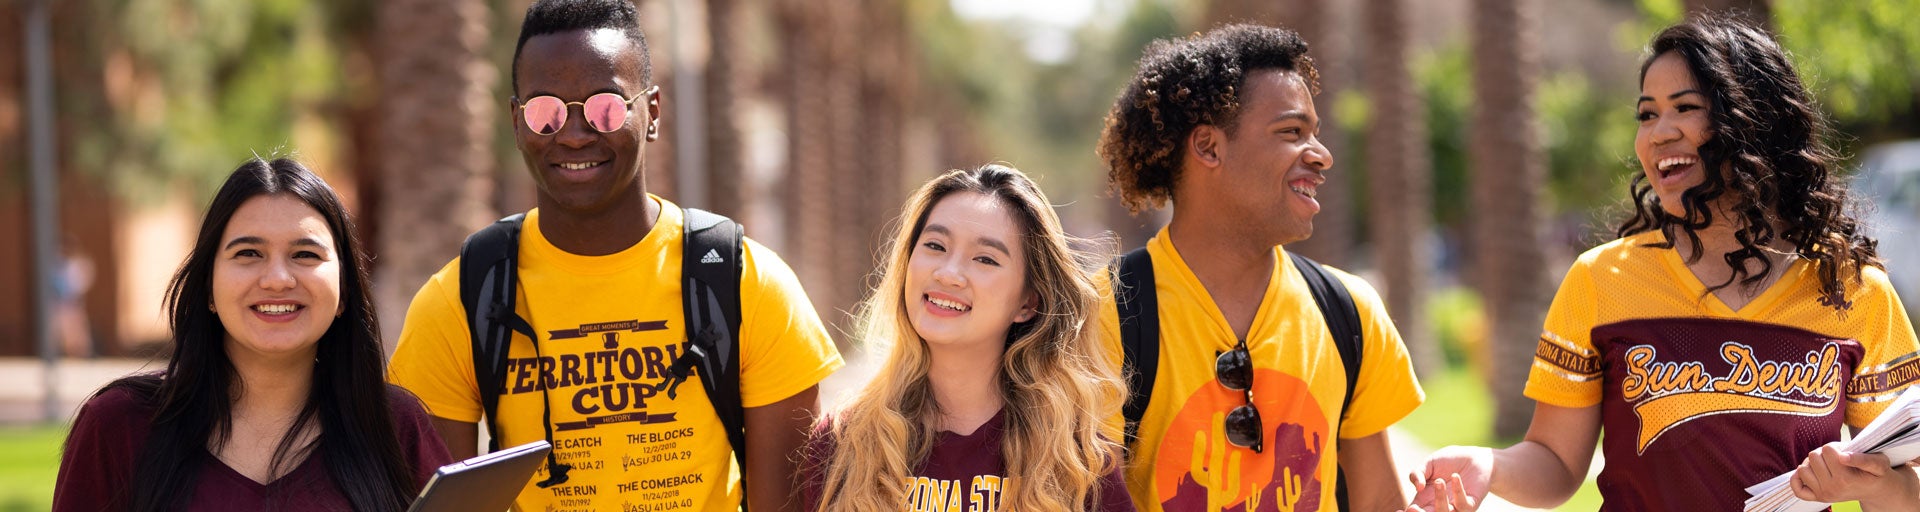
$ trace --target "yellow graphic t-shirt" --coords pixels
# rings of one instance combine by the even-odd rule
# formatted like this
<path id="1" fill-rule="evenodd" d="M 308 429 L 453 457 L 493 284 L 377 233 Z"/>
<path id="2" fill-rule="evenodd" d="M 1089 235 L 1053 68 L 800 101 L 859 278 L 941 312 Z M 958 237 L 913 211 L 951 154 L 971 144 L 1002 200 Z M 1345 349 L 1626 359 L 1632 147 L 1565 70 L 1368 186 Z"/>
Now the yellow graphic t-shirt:
<path id="1" fill-rule="evenodd" d="M 1230 508 L 1246 510 L 1332 510 L 1337 458 L 1336 437 L 1351 439 L 1377 434 L 1409 413 L 1424 400 L 1405 347 L 1377 293 L 1363 280 L 1329 267 L 1354 297 L 1364 334 L 1363 358 L 1350 411 L 1340 411 L 1346 388 L 1345 371 L 1336 345 L 1302 275 L 1281 248 L 1274 249 L 1274 270 L 1246 341 L 1254 363 L 1253 401 L 1265 430 L 1262 453 L 1226 442 L 1224 415 L 1245 403 L 1244 393 L 1221 386 L 1215 375 L 1215 356 L 1235 348 L 1236 335 L 1210 296 L 1171 243 L 1166 228 L 1146 244 L 1153 264 L 1161 339 L 1157 377 L 1126 472 L 1126 482 L 1138 510 L 1180 512 Z M 1099 310 L 1101 333 L 1115 361 L 1121 360 L 1118 315 L 1110 292 Z"/>
<path id="2" fill-rule="evenodd" d="M 1794 469 L 1810 451 L 1839 438 L 1842 424 L 1863 428 L 1912 382 L 1920 367 L 1914 330 L 1882 270 L 1867 267 L 1859 284 L 1847 283 L 1842 308 L 1835 308 L 1820 292 L 1818 269 L 1807 260 L 1793 260 L 1780 279 L 1736 312 L 1727 307 L 1688 269 L 1676 250 L 1649 246 L 1666 240 L 1657 230 L 1617 240 L 1588 251 L 1572 266 L 1550 307 L 1524 394 L 1545 404 L 1573 408 L 1600 406 L 1605 463 L 1597 482 L 1609 510 L 1723 510 L 1740 508 L 1747 496 L 1743 488 Z"/>
<path id="3" fill-rule="evenodd" d="M 501 447 L 544 439 L 543 402 L 551 405 L 556 460 L 574 467 L 567 482 L 544 489 L 531 484 L 547 478 L 545 463 L 517 498 L 515 509 L 529 511 L 737 511 L 742 495 L 728 438 L 696 375 L 677 387 L 676 397 L 668 397 L 667 367 L 684 351 L 686 339 L 681 301 L 682 210 L 666 200 L 650 197 L 661 205 L 658 221 L 641 242 L 616 254 L 591 257 L 565 253 L 542 236 L 537 208 L 525 215 L 519 252 L 519 312 L 537 332 L 539 347 L 515 334 L 505 375 L 499 403 Z M 745 408 L 776 403 L 816 384 L 843 363 L 791 269 L 770 250 L 748 239 L 744 252 L 741 285 L 740 388 Z M 473 370 L 471 345 L 459 292 L 458 259 L 437 272 L 414 298 L 389 368 L 389 379 L 419 395 L 433 416 L 464 422 L 479 422 L 483 412 Z"/>

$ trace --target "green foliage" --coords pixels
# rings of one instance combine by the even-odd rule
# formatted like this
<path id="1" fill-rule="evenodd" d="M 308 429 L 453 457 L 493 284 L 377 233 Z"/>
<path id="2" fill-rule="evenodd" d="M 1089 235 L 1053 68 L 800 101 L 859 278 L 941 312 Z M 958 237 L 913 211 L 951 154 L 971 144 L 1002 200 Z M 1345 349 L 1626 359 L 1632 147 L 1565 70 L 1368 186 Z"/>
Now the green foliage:
<path id="1" fill-rule="evenodd" d="M 1661 27 L 1679 22 L 1686 14 L 1684 0 L 1637 0 L 1644 21 L 1654 27 Z M 1647 37 L 1642 37 L 1640 41 L 1645 41 Z M 1651 30 L 1647 35 L 1651 35 Z"/>
<path id="2" fill-rule="evenodd" d="M 1469 212 L 1471 196 L 1468 180 L 1468 168 L 1470 164 L 1469 145 L 1474 127 L 1472 121 L 1473 96 L 1470 51 L 1463 41 L 1457 39 L 1435 49 L 1416 54 L 1412 64 L 1414 76 L 1424 101 L 1432 176 L 1434 221 L 1440 225 L 1463 229 Z"/>
<path id="3" fill-rule="evenodd" d="M 1599 89 L 1583 75 L 1572 73 L 1556 73 L 1542 80 L 1536 93 L 1542 140 L 1548 158 L 1549 190 L 1548 198 L 1552 203 L 1545 211 L 1566 213 L 1592 211 L 1618 203 L 1626 196 L 1626 183 L 1637 170 L 1633 162 L 1632 142 L 1636 128 L 1629 101 L 1633 91 Z"/>
<path id="4" fill-rule="evenodd" d="M 1843 132 L 1870 141 L 1920 136 L 1920 67 L 1913 64 L 1920 56 L 1920 25 L 1912 21 L 1920 12 L 1920 0 L 1772 0 L 1772 28 L 1792 56 L 1799 73 Z M 1629 51 L 1639 51 L 1658 30 L 1680 21 L 1685 13 L 1681 0 L 1637 0 L 1642 21 L 1621 28 L 1616 46 Z"/>
<path id="5" fill-rule="evenodd" d="M 78 167 L 104 175 L 125 195 L 137 200 L 155 197 L 178 190 L 169 185 L 184 181 L 190 191 L 210 191 L 242 159 L 252 154 L 293 153 L 294 132 L 305 124 L 324 123 L 327 108 L 342 97 L 342 45 L 329 9 L 349 9 L 355 2 L 320 3 L 303 0 L 93 0 L 82 31 L 95 39 L 85 49 L 83 59 L 103 70 L 98 90 L 78 89 L 64 97 L 68 109 L 86 112 L 78 118 L 103 121 L 75 124 L 78 151 L 69 152 Z"/>
<path id="6" fill-rule="evenodd" d="M 1455 286 L 1439 290 L 1429 296 L 1426 311 L 1428 322 L 1441 348 L 1444 360 L 1449 367 L 1481 363 L 1487 358 L 1487 329 L 1483 303 L 1477 293 L 1467 287 Z"/>
<path id="7" fill-rule="evenodd" d="M 1093 197 L 1105 188 L 1104 166 L 1096 160 L 1094 150 L 1109 106 L 1132 73 L 1140 52 L 1150 40 L 1178 35 L 1178 21 L 1171 5 L 1156 1 L 1133 2 L 1116 24 L 1089 23 L 1072 34 L 1073 54 L 1059 63 L 1043 63 L 1027 57 L 1023 47 L 1030 33 L 1019 21 L 970 22 L 956 18 L 946 0 L 909 2 L 909 14 L 927 83 L 952 90 L 987 146 L 996 152 L 987 157 L 1007 161 L 1035 175 L 1055 198 Z M 939 162 L 948 167 L 972 166 L 983 162 Z"/>
<path id="8" fill-rule="evenodd" d="M 1562 71 L 1545 77 L 1536 93 L 1535 108 L 1540 120 L 1540 135 L 1548 166 L 1549 192 L 1545 211 L 1550 215 L 1587 211 L 1612 204 L 1621 196 L 1621 184 L 1632 168 L 1625 164 L 1631 156 L 1632 131 L 1631 110 L 1621 107 L 1632 92 L 1599 90 L 1581 74 Z M 1434 217 L 1437 224 L 1461 230 L 1470 212 L 1471 190 L 1467 172 L 1471 162 L 1469 150 L 1473 128 L 1472 66 L 1470 52 L 1464 43 L 1455 42 L 1416 56 L 1413 72 L 1425 99 L 1430 157 L 1433 169 Z M 1367 105 L 1363 99 L 1337 99 L 1336 108 L 1348 124 L 1365 125 Z"/>
<path id="9" fill-rule="evenodd" d="M 1916 92 L 1920 87 L 1920 67 L 1914 64 L 1920 57 L 1920 25 L 1912 19 L 1920 13 L 1920 0 L 1853 0 L 1841 2 L 1812 0 L 1775 0 L 1773 7 L 1775 24 L 1783 43 L 1792 53 L 1795 64 L 1831 114 L 1843 124 L 1873 132 L 1883 131 L 1901 115 L 1909 129 L 1914 123 Z M 1910 129 L 1904 136 L 1914 136 Z"/>

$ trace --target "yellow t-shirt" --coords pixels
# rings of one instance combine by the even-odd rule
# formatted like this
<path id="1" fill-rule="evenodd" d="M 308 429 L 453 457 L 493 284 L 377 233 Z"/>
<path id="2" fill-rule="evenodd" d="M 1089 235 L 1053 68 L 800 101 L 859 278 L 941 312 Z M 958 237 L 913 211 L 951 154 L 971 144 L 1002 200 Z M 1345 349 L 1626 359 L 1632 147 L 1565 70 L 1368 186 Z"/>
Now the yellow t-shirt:
<path id="1" fill-rule="evenodd" d="M 574 466 L 566 483 L 543 489 L 531 484 L 547 477 L 544 463 L 515 502 L 517 510 L 544 511 L 652 510 L 707 511 L 737 510 L 742 497 L 727 436 L 696 375 L 677 387 L 677 399 L 666 394 L 666 369 L 684 348 L 681 275 L 684 212 L 668 201 L 651 196 L 661 207 L 657 223 L 640 243 L 610 256 L 580 256 L 559 250 L 541 234 L 538 209 L 525 215 L 519 252 L 519 312 L 539 333 L 539 351 L 521 335 L 514 336 L 499 404 L 501 447 L 545 439 L 543 399 L 551 404 L 556 460 Z M 740 390 L 745 408 L 776 403 L 814 385 L 844 364 L 791 269 L 767 248 L 747 240 L 741 281 Z M 419 395 L 433 416 L 464 422 L 479 422 L 483 412 L 472 366 L 472 351 L 459 291 L 459 260 L 437 272 L 414 298 L 389 368 L 389 379 Z"/>
<path id="2" fill-rule="evenodd" d="M 1221 312 L 1170 241 L 1165 229 L 1146 244 L 1153 264 L 1161 341 L 1157 375 L 1126 473 L 1126 482 L 1139 511 L 1214 511 L 1241 505 L 1247 510 L 1281 509 L 1302 511 L 1331 510 L 1338 458 L 1335 438 L 1360 438 L 1379 433 L 1417 407 L 1425 399 L 1413 373 L 1407 350 L 1376 292 L 1364 280 L 1329 267 L 1354 297 L 1364 334 L 1362 366 L 1345 424 L 1339 421 L 1347 381 L 1340 354 L 1304 279 L 1283 250 L 1276 247 L 1272 275 L 1246 341 L 1255 365 L 1253 400 L 1266 430 L 1261 453 L 1226 442 L 1223 417 L 1231 410 L 1245 404 L 1244 394 L 1219 385 L 1214 371 L 1216 355 L 1234 348 L 1237 338 Z M 1100 310 L 1100 332 L 1116 362 L 1121 358 L 1118 315 L 1110 292 Z"/>
<path id="3" fill-rule="evenodd" d="M 1818 271 L 1808 260 L 1794 260 L 1778 281 L 1736 312 L 1723 304 L 1686 266 L 1677 250 L 1649 246 L 1666 239 L 1656 230 L 1617 240 L 1583 253 L 1563 280 L 1547 315 L 1524 394 L 1542 403 L 1573 408 L 1600 406 L 1605 464 L 1597 483 L 1610 506 L 1627 509 L 1727 509 L 1740 507 L 1747 495 L 1742 488 L 1795 468 L 1809 451 L 1838 438 L 1841 424 L 1861 428 L 1884 410 L 1891 399 L 1911 383 L 1920 367 L 1914 330 L 1882 270 L 1864 268 L 1861 284 L 1846 283 L 1844 310 L 1829 306 L 1820 291 Z"/>

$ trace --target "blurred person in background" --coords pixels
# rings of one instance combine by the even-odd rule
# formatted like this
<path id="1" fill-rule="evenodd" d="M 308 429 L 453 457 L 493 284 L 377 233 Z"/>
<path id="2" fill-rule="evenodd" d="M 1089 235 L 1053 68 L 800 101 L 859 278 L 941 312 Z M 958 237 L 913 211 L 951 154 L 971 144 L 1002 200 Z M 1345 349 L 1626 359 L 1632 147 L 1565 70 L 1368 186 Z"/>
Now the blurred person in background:
<path id="1" fill-rule="evenodd" d="M 87 316 L 85 298 L 93 283 L 95 272 L 93 260 L 81 251 L 73 237 L 66 237 L 62 245 L 63 257 L 61 266 L 54 279 L 55 302 L 53 323 L 65 357 L 76 358 L 91 358 L 98 355 Z"/>

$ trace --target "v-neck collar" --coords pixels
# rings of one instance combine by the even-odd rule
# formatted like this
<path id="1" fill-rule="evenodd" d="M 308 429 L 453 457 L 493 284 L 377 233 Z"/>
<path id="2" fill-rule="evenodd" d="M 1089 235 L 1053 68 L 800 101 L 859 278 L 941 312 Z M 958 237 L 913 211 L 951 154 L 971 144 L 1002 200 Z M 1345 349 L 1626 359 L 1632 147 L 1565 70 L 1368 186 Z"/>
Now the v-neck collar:
<path id="1" fill-rule="evenodd" d="M 1809 263 L 1803 258 L 1793 258 L 1777 280 L 1738 310 L 1732 309 L 1716 295 L 1707 291 L 1708 287 L 1687 265 L 1678 252 L 1678 248 L 1671 243 L 1662 232 L 1654 231 L 1656 238 L 1670 246 L 1663 249 L 1657 249 L 1669 270 L 1686 291 L 1699 299 L 1710 315 L 1716 316 L 1751 320 L 1761 312 L 1770 308 L 1802 279 Z M 1732 286 L 1741 286 L 1736 282 Z"/>
<path id="2" fill-rule="evenodd" d="M 1159 249 L 1155 259 L 1156 276 L 1164 275 L 1173 278 L 1169 283 L 1192 289 L 1188 295 L 1194 297 L 1218 334 L 1215 342 L 1229 351 L 1239 339 L 1219 306 L 1171 241 L 1170 226 L 1162 228 L 1152 241 Z M 1286 258 L 1282 248 L 1277 246 L 1271 251 L 1273 268 L 1245 338 L 1250 341 L 1261 338 L 1258 333 L 1269 332 L 1269 313 L 1278 297 L 1281 284 L 1290 280 L 1291 265 L 1280 265 Z"/>
<path id="3" fill-rule="evenodd" d="M 273 480 L 264 483 L 256 481 L 235 469 L 211 452 L 203 449 L 210 470 L 218 477 L 232 481 L 250 491 L 260 494 L 285 486 L 297 476 L 302 476 L 317 468 L 311 467 L 318 464 L 320 456 L 316 446 L 310 449 L 304 458 L 285 473 Z"/>

